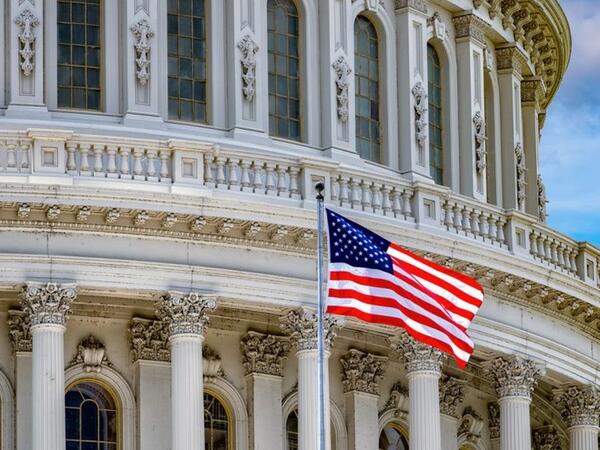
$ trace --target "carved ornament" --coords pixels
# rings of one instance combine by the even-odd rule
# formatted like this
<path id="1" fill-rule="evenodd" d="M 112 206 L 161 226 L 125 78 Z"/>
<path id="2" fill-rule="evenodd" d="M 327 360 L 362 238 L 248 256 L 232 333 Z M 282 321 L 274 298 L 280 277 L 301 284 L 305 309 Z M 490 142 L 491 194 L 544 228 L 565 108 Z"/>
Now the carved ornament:
<path id="1" fill-rule="evenodd" d="M 8 326 L 9 338 L 14 352 L 32 352 L 32 340 L 30 326 L 31 328 L 31 316 L 22 311 L 16 310 L 8 310 Z"/>
<path id="2" fill-rule="evenodd" d="M 208 314 L 214 310 L 217 306 L 215 297 L 211 295 L 204 295 L 194 292 L 188 294 L 184 294 L 179 292 L 169 292 L 163 296 L 157 305 L 156 315 L 167 325 L 171 336 L 186 334 L 202 335 L 205 333 L 209 318 Z"/>
<path id="3" fill-rule="evenodd" d="M 597 427 L 600 410 L 600 392 L 597 387 L 593 386 L 574 385 L 561 389 L 554 390 L 554 398 L 560 412 L 568 427 L 583 426 L 592 426 Z"/>
<path id="4" fill-rule="evenodd" d="M 349 100 L 348 91 L 350 83 L 350 76 L 352 71 L 344 56 L 340 55 L 332 64 L 335 74 L 335 80 L 337 92 L 336 96 L 337 100 L 337 113 L 340 120 L 345 123 L 348 119 L 348 106 Z"/>
<path id="5" fill-rule="evenodd" d="M 443 377 L 440 381 L 439 386 L 440 412 L 443 414 L 454 417 L 458 417 L 458 408 L 464 399 L 465 395 L 465 387 L 466 381 L 451 377 Z"/>
<path id="6" fill-rule="evenodd" d="M 141 19 L 129 28 L 137 40 L 134 46 L 136 53 L 136 62 L 137 66 L 136 75 L 139 84 L 143 86 L 147 84 L 150 78 L 150 54 L 151 48 L 150 39 L 155 35 L 146 19 Z"/>
<path id="7" fill-rule="evenodd" d="M 67 318 L 71 311 L 71 305 L 77 296 L 76 292 L 75 285 L 71 284 L 60 285 L 56 283 L 50 282 L 46 284 L 36 283 L 28 283 L 23 289 L 21 295 L 23 312 L 30 315 L 31 323 L 32 328 L 38 325 L 59 325 L 64 326 Z"/>
<path id="8" fill-rule="evenodd" d="M 342 383 L 344 392 L 357 391 L 375 395 L 379 395 L 378 388 L 379 382 L 383 379 L 387 358 L 368 353 L 362 352 L 356 349 L 351 349 L 339 359 L 342 367 Z"/>
<path id="9" fill-rule="evenodd" d="M 244 337 L 241 342 L 242 358 L 246 375 L 256 373 L 279 376 L 283 376 L 283 364 L 287 357 L 290 346 L 288 338 L 279 336 L 264 334 L 253 331 L 249 331 Z"/>
<path id="10" fill-rule="evenodd" d="M 15 18 L 15 22 L 21 29 L 18 37 L 20 44 L 19 54 L 20 56 L 20 67 L 23 74 L 26 78 L 32 74 L 34 68 L 35 42 L 36 38 L 35 33 L 35 29 L 39 24 L 39 20 L 29 9 L 25 9 Z"/>
<path id="11" fill-rule="evenodd" d="M 499 398 L 512 397 L 521 397 L 531 399 L 532 394 L 539 378 L 544 375 L 545 370 L 533 361 L 518 356 L 514 356 L 509 358 L 504 358 L 500 357 L 486 362 L 484 365 L 486 374 L 496 391 Z"/>
<path id="12" fill-rule="evenodd" d="M 406 369 L 408 373 L 419 371 L 429 371 L 441 374 L 441 367 L 446 358 L 445 354 L 435 348 L 417 341 L 406 333 L 403 332 L 399 335 L 389 339 L 392 350 L 398 354 L 400 358 L 405 364 Z"/>
<path id="13" fill-rule="evenodd" d="M 280 319 L 282 331 L 290 336 L 292 344 L 296 347 L 297 351 L 313 350 L 317 350 L 317 314 L 304 308 L 299 309 L 291 310 Z M 337 328 L 342 324 L 340 320 L 332 316 L 326 314 L 324 317 L 324 338 L 325 350 L 328 351 L 333 344 L 333 341 L 337 333 Z"/>
<path id="14" fill-rule="evenodd" d="M 238 49 L 241 51 L 242 79 L 243 83 L 242 90 L 247 101 L 253 101 L 255 94 L 256 72 L 256 54 L 259 50 L 259 46 L 253 40 L 250 35 L 245 35 L 237 44 Z"/>
<path id="15" fill-rule="evenodd" d="M 94 372 L 98 373 L 102 371 L 102 366 L 110 366 L 112 365 L 106 356 L 106 349 L 102 342 L 101 342 L 91 334 L 89 336 L 81 340 L 77 348 L 77 353 L 69 365 L 83 364 L 84 370 L 86 372 Z"/>

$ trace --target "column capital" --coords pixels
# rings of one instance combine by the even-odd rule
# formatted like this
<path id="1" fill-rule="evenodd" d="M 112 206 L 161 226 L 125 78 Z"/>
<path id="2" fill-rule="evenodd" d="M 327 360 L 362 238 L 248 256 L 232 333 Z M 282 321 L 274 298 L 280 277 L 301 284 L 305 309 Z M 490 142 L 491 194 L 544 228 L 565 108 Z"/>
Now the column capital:
<path id="1" fill-rule="evenodd" d="M 426 14 L 427 12 L 427 7 L 424 0 L 395 0 L 395 9 L 396 13 L 400 12 L 406 9 L 413 10 L 411 11 Z"/>
<path id="2" fill-rule="evenodd" d="M 544 83 L 542 79 L 538 77 L 533 77 L 521 80 L 521 103 L 529 103 L 539 105 L 544 95 L 545 88 Z"/>
<path id="3" fill-rule="evenodd" d="M 169 331 L 168 327 L 162 320 L 153 320 L 135 317 L 131 320 L 128 331 L 130 336 L 131 350 L 131 355 L 134 362 L 140 360 L 170 362 L 170 350 L 168 345 Z"/>
<path id="4" fill-rule="evenodd" d="M 544 368 L 537 363 L 531 360 L 525 359 L 519 356 L 514 356 L 507 358 L 501 357 L 488 361 L 484 365 L 485 371 L 500 399 L 507 397 L 522 397 L 531 400 L 531 396 L 539 378 L 545 374 Z"/>
<path id="5" fill-rule="evenodd" d="M 453 17 L 453 22 L 455 29 L 455 36 L 457 40 L 461 40 L 465 38 L 470 38 L 474 40 L 483 47 L 486 45 L 486 33 L 490 26 L 489 24 L 479 17 L 473 14 L 465 14 Z"/>
<path id="6" fill-rule="evenodd" d="M 439 387 L 440 409 L 440 413 L 453 417 L 458 418 L 458 407 L 463 402 L 465 395 L 465 390 L 466 380 L 463 380 L 448 376 L 443 376 L 440 381 Z"/>
<path id="7" fill-rule="evenodd" d="M 564 420 L 569 428 L 579 426 L 592 426 L 597 427 L 600 410 L 600 391 L 595 386 L 575 385 L 563 388 L 554 390 L 554 399 L 559 409 Z"/>
<path id="8" fill-rule="evenodd" d="M 389 339 L 392 350 L 398 354 L 400 358 L 405 364 L 406 369 L 408 373 L 424 371 L 436 372 L 437 374 L 441 374 L 441 367 L 446 358 L 445 354 L 433 347 L 417 341 L 406 333 L 402 333 Z"/>
<path id="9" fill-rule="evenodd" d="M 317 334 L 318 330 L 316 313 L 304 308 L 297 309 L 288 311 L 286 315 L 280 318 L 282 331 L 290 336 L 292 343 L 297 349 L 297 351 L 312 350 L 317 350 Z M 324 338 L 325 350 L 327 351 L 331 348 L 338 329 L 342 324 L 340 320 L 330 315 L 324 315 Z"/>
<path id="10" fill-rule="evenodd" d="M 54 325 L 65 326 L 67 317 L 71 312 L 71 305 L 77 296 L 76 289 L 74 284 L 59 284 L 51 282 L 45 284 L 30 282 L 23 289 L 21 293 L 23 312 L 29 315 L 32 327 L 40 325 Z"/>
<path id="11" fill-rule="evenodd" d="M 14 352 L 32 352 L 32 340 L 30 328 L 31 326 L 31 317 L 22 311 L 16 310 L 8 310 L 8 316 L 9 338 Z"/>
<path id="12" fill-rule="evenodd" d="M 290 345 L 286 337 L 265 334 L 253 331 L 249 331 L 241 340 L 241 348 L 243 363 L 246 375 L 256 373 L 279 376 L 283 376 L 283 362 L 286 360 Z"/>
<path id="13" fill-rule="evenodd" d="M 384 375 L 386 364 L 388 358 L 368 353 L 355 349 L 351 349 L 339 359 L 342 367 L 342 382 L 344 393 L 355 391 L 376 395 L 379 395 L 378 386 Z"/>
<path id="14" fill-rule="evenodd" d="M 527 56 L 526 56 L 515 44 L 497 48 L 496 49 L 497 71 L 511 71 L 520 77 L 522 73 L 522 66 L 527 64 Z"/>
<path id="15" fill-rule="evenodd" d="M 563 448 L 560 435 L 554 427 L 550 426 L 546 426 L 533 430 L 533 450 L 561 450 Z"/>
<path id="16" fill-rule="evenodd" d="M 205 295 L 194 292 L 187 294 L 172 291 L 166 294 L 162 297 L 157 306 L 156 314 L 164 323 L 168 324 L 169 333 L 171 337 L 185 334 L 204 335 L 209 319 L 208 314 L 216 308 L 216 299 L 214 295 Z"/>

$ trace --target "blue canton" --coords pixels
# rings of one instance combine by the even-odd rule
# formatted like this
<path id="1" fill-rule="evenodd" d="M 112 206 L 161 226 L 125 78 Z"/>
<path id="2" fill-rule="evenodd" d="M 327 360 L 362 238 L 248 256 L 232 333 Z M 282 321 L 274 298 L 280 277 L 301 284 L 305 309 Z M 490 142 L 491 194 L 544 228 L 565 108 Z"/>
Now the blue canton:
<path id="1" fill-rule="evenodd" d="M 390 243 L 389 241 L 348 219 L 328 209 L 326 209 L 329 235 L 329 250 L 330 262 L 335 263 L 344 263 L 356 267 L 374 269 L 378 269 L 386 272 L 393 273 L 391 258 L 386 253 Z"/>

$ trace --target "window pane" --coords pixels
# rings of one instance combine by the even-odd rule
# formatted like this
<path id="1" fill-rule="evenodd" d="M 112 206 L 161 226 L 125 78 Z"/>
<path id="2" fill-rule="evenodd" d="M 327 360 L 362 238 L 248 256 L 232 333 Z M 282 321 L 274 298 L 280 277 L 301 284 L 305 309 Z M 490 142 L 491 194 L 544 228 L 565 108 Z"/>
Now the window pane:
<path id="1" fill-rule="evenodd" d="M 406 438 L 400 430 L 400 429 L 393 425 L 389 423 L 382 431 L 380 435 L 378 448 L 381 450 L 408 450 L 409 448 L 408 443 Z"/>
<path id="2" fill-rule="evenodd" d="M 301 133 L 300 107 L 299 52 L 298 46 L 299 38 L 299 20 L 297 8 L 292 0 L 268 0 L 267 8 L 268 18 L 268 59 L 269 81 L 269 127 L 271 135 L 300 141 Z"/>
<path id="3" fill-rule="evenodd" d="M 442 119 L 443 115 L 442 106 L 441 66 L 438 54 L 433 46 L 428 45 L 428 101 L 429 123 L 429 145 L 430 167 L 430 175 L 437 184 L 443 184 L 443 145 L 442 138 L 443 134 L 442 127 Z"/>
<path id="4" fill-rule="evenodd" d="M 380 107 L 379 92 L 379 79 L 378 40 L 376 31 L 372 23 L 366 18 L 362 16 L 357 16 L 354 26 L 355 48 L 355 87 L 356 141 L 356 150 L 361 157 L 372 161 L 380 162 L 381 158 L 380 151 L 380 132 L 379 111 Z"/>
<path id="5" fill-rule="evenodd" d="M 168 34 L 168 75 L 169 79 L 168 94 L 169 119 L 206 123 L 206 65 L 207 61 L 206 52 L 205 9 L 204 0 L 168 0 L 167 30 Z"/>
<path id="6" fill-rule="evenodd" d="M 205 450 L 225 450 L 229 448 L 228 436 L 229 432 L 229 417 L 222 403 L 212 395 L 204 393 L 204 415 L 205 437 Z"/>

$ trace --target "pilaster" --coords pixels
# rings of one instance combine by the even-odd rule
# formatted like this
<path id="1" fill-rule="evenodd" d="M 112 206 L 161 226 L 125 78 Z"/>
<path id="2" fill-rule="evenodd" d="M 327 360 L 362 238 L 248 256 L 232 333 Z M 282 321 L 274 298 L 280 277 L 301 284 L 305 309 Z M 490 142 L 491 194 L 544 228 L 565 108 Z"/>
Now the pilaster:
<path id="1" fill-rule="evenodd" d="M 570 445 L 569 450 L 598 450 L 598 425 L 600 410 L 600 393 L 595 386 L 589 386 L 573 385 L 564 388 L 555 390 L 554 394 L 556 403 L 568 428 Z"/>
<path id="2" fill-rule="evenodd" d="M 540 129 L 539 124 L 540 104 L 544 91 L 544 86 L 543 81 L 539 78 L 530 78 L 522 81 L 521 86 L 521 95 L 523 122 L 523 147 L 525 158 L 525 165 L 527 169 L 525 175 L 525 190 L 526 194 L 525 209 L 526 212 L 545 221 L 545 203 L 544 206 L 544 212 L 540 212 L 539 207 L 539 187 L 538 178 L 540 177 L 539 164 L 539 143 Z"/>
<path id="3" fill-rule="evenodd" d="M 465 387 L 466 381 L 452 377 L 444 376 L 441 380 L 439 386 L 440 407 L 441 419 L 441 438 L 442 450 L 458 450 L 458 431 L 459 423 L 458 408 L 464 399 L 465 393 Z"/>

